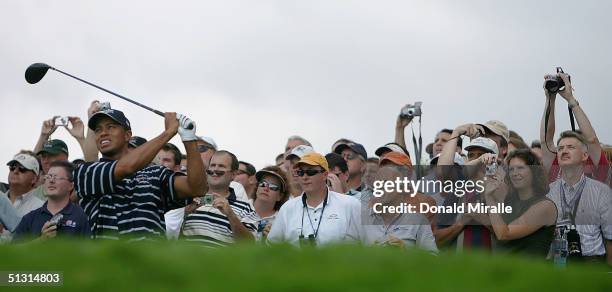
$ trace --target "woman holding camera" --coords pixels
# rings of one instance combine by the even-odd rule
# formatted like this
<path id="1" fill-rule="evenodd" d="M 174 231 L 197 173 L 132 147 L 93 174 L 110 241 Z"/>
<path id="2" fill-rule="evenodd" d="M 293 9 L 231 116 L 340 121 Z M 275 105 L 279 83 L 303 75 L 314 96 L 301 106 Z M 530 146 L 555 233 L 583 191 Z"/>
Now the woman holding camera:
<path id="1" fill-rule="evenodd" d="M 289 197 L 290 191 L 286 173 L 278 166 L 269 166 L 262 169 L 255 174 L 257 181 L 257 187 L 254 198 L 254 207 L 256 212 L 261 219 L 258 225 L 258 239 L 266 237 L 269 231 L 279 209 Z"/>
<path id="2" fill-rule="evenodd" d="M 554 235 L 554 231 L 557 215 L 557 210 L 554 203 L 546 197 L 548 190 L 548 185 L 544 169 L 536 155 L 528 149 L 519 149 L 510 153 L 506 159 L 508 170 L 507 175 L 501 166 L 495 175 L 488 177 L 485 187 L 485 200 L 488 205 L 493 206 L 503 202 L 507 206 L 512 206 L 512 211 L 508 213 L 488 213 L 492 228 L 498 241 L 498 247 L 510 253 L 534 255 L 545 257 L 547 254 Z"/>

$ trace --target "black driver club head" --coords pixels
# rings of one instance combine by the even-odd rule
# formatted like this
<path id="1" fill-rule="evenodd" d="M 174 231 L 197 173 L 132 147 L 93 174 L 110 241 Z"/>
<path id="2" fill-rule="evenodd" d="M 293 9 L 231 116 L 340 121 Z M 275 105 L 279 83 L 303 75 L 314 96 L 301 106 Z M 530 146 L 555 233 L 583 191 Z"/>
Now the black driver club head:
<path id="1" fill-rule="evenodd" d="M 44 63 L 34 63 L 27 68 L 25 72 L 25 78 L 28 83 L 33 84 L 34 84 L 40 81 L 51 67 L 51 66 L 48 65 Z"/>

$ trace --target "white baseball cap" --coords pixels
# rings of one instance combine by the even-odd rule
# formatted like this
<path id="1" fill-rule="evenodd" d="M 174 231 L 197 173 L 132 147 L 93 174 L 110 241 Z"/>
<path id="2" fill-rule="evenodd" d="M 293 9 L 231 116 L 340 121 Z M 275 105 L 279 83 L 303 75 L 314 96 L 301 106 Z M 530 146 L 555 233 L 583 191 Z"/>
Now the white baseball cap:
<path id="1" fill-rule="evenodd" d="M 38 161 L 35 157 L 27 154 L 19 153 L 21 154 L 18 154 L 10 161 L 6 164 L 9 166 L 16 162 L 18 163 L 25 168 L 32 171 L 37 175 L 39 175 L 40 171 L 40 169 Z"/>
<path id="2" fill-rule="evenodd" d="M 455 151 L 453 160 L 454 164 L 459 165 L 464 165 L 465 163 L 465 162 L 462 156 L 456 152 Z M 441 153 L 439 153 L 430 161 L 430 165 L 436 165 L 440 156 L 441 156 Z"/>
<path id="3" fill-rule="evenodd" d="M 476 138 L 471 140 L 469 144 L 465 149 L 467 151 L 474 148 L 480 148 L 490 153 L 497 154 L 499 153 L 497 145 L 492 139 L 483 137 L 478 137 Z"/>
<path id="4" fill-rule="evenodd" d="M 218 150 L 218 147 L 214 140 L 210 137 L 204 136 L 198 136 L 198 139 L 210 145 L 214 148 L 215 151 Z"/>
<path id="5" fill-rule="evenodd" d="M 303 156 L 309 153 L 313 153 L 315 151 L 314 150 L 311 146 L 303 145 L 299 145 L 295 147 L 294 147 L 285 159 L 288 160 L 289 160 L 294 156 L 301 159 Z"/>

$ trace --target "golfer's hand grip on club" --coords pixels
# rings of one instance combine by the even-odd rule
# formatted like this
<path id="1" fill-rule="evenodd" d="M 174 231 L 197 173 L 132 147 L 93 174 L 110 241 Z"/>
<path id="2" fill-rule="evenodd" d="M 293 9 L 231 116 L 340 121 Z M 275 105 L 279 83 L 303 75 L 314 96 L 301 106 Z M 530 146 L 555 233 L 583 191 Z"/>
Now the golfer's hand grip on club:
<path id="1" fill-rule="evenodd" d="M 186 116 L 181 114 L 177 114 L 177 119 L 179 122 L 179 127 L 178 132 L 183 142 L 195 141 L 199 139 L 196 135 L 196 126 L 195 122 L 190 119 Z"/>

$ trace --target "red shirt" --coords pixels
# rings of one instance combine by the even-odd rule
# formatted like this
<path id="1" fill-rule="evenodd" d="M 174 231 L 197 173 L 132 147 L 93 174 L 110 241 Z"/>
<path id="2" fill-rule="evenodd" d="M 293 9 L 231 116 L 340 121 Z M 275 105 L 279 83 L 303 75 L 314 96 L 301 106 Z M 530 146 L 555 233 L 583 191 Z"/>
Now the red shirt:
<path id="1" fill-rule="evenodd" d="M 601 156 L 597 168 L 594 168 L 594 163 L 590 156 L 588 158 L 585 166 L 584 173 L 586 176 L 601 182 L 608 185 L 612 188 L 612 170 L 609 162 L 606 157 L 605 153 L 602 149 Z M 555 156 L 550 169 L 549 178 L 549 184 L 557 180 L 557 179 L 561 177 L 561 170 L 559 165 L 558 158 Z"/>

